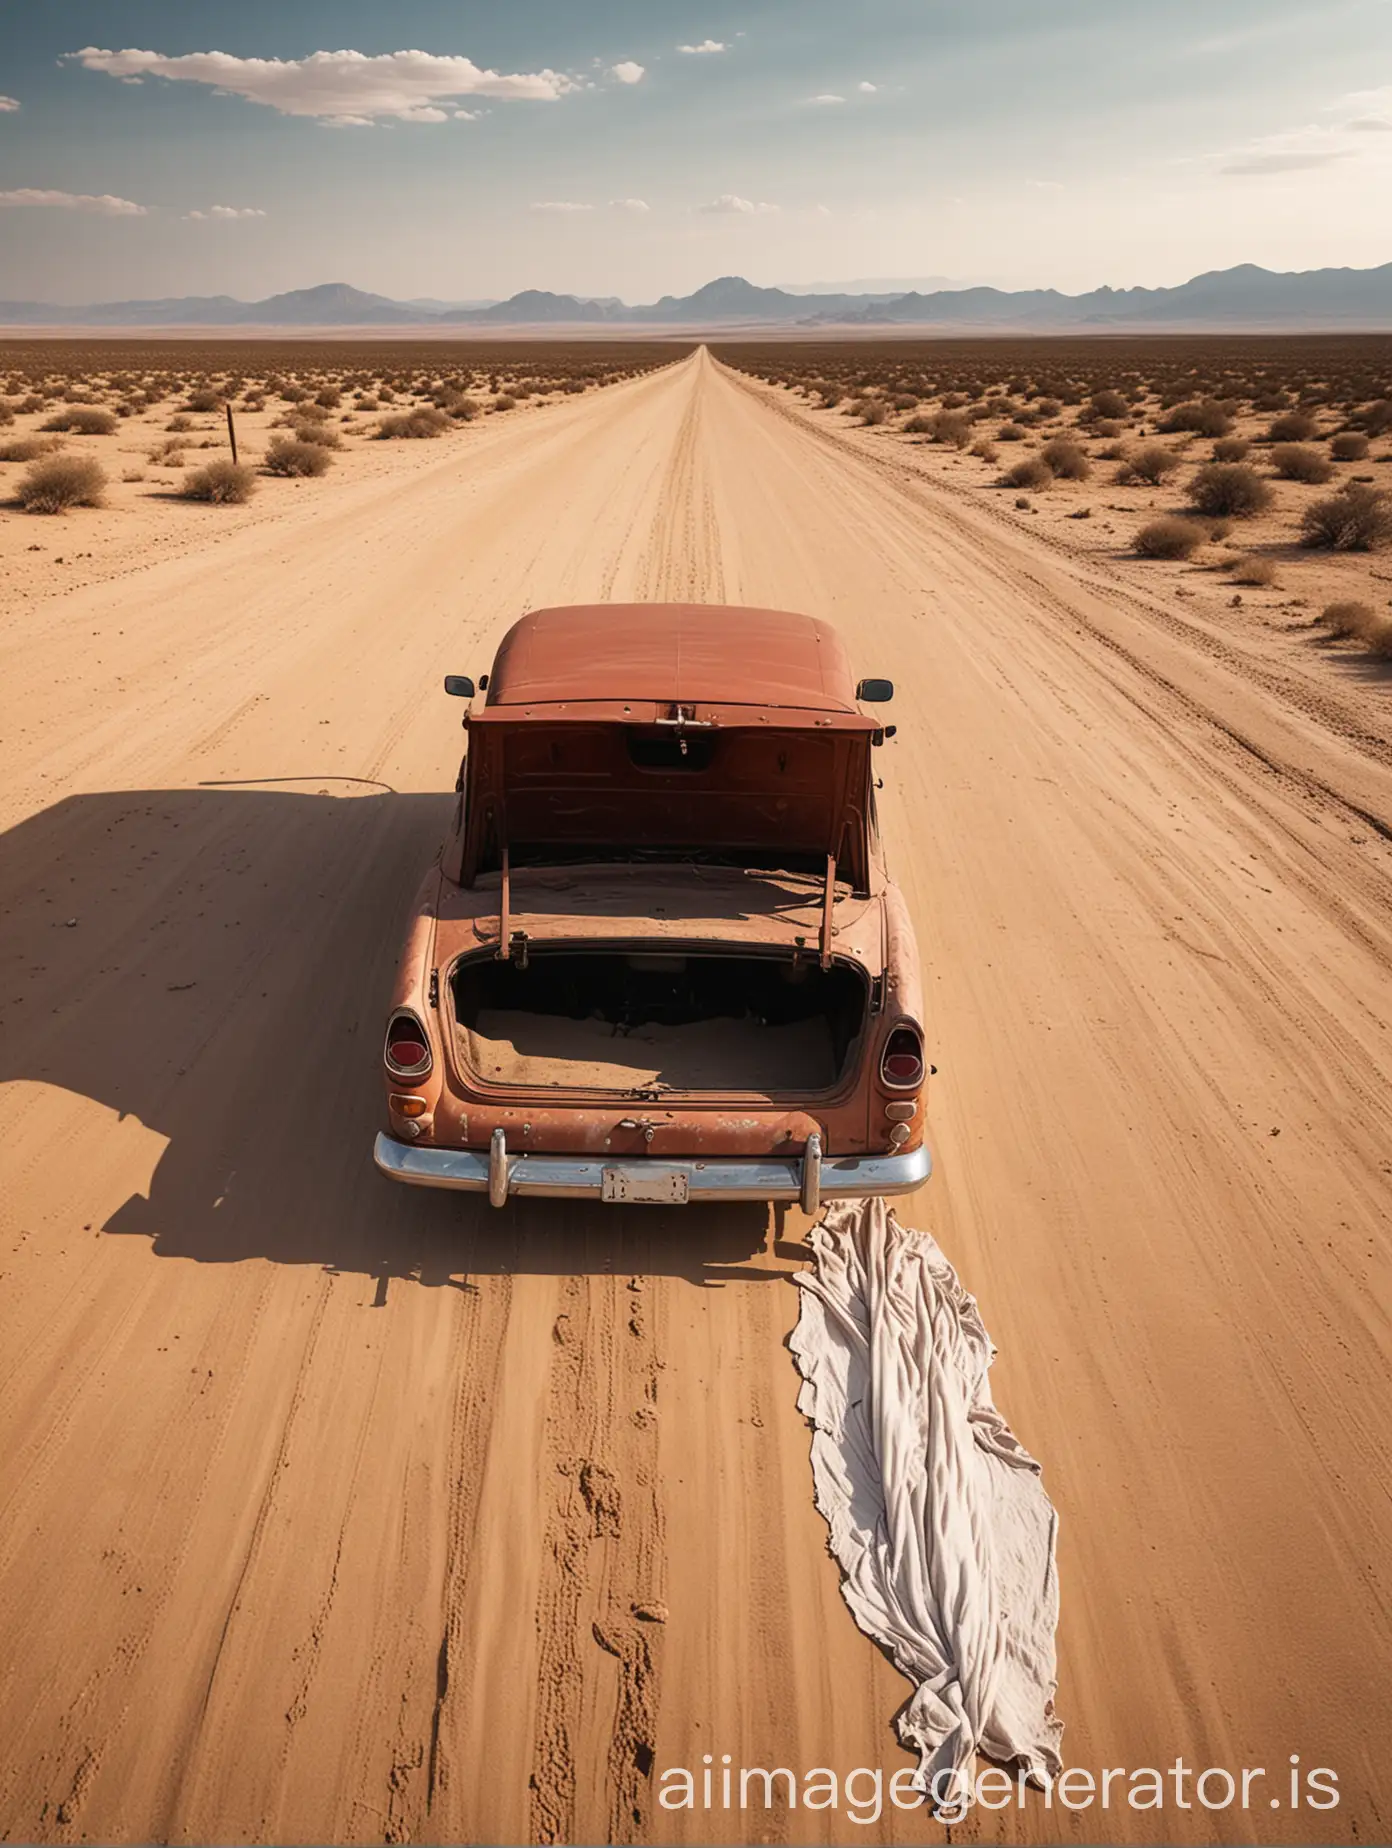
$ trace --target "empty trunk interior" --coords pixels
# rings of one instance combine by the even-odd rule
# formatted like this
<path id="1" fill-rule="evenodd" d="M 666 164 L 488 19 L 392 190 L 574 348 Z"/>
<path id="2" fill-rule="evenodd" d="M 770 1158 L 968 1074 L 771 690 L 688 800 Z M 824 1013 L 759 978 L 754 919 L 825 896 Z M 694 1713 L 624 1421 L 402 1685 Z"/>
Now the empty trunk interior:
<path id="1" fill-rule="evenodd" d="M 862 1024 L 867 989 L 858 971 L 838 965 L 824 971 L 811 959 L 756 955 L 532 951 L 526 967 L 490 958 L 466 962 L 456 971 L 453 986 L 461 1056 L 470 1071 L 488 1083 L 517 1087 L 632 1092 L 643 1090 L 819 1093 L 835 1085 Z"/>

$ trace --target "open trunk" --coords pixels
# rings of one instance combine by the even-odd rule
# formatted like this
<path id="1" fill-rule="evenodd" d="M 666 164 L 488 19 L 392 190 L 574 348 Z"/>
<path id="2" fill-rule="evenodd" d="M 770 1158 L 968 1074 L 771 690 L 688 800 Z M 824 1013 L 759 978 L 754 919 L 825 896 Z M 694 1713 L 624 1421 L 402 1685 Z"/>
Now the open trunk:
<path id="1" fill-rule="evenodd" d="M 461 1061 L 473 1077 L 489 1085 L 568 1091 L 727 1093 L 818 1094 L 835 1087 L 863 1023 L 868 989 L 861 971 L 841 963 L 824 970 L 811 958 L 747 952 L 541 949 L 532 946 L 526 965 L 490 957 L 461 963 L 452 981 Z"/>

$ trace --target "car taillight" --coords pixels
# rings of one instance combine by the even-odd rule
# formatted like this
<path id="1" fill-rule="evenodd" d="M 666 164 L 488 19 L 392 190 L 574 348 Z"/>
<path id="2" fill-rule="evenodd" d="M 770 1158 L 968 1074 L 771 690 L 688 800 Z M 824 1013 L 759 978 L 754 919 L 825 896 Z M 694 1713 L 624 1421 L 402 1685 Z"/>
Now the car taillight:
<path id="1" fill-rule="evenodd" d="M 432 1067 L 432 1056 L 424 1028 L 413 1016 L 401 1014 L 394 1017 L 388 1027 L 385 1050 L 385 1062 L 389 1070 L 396 1076 L 414 1079 L 424 1077 Z"/>
<path id="2" fill-rule="evenodd" d="M 921 1037 L 915 1029 L 908 1027 L 898 1027 L 889 1037 L 882 1056 L 880 1071 L 881 1080 L 887 1087 L 906 1090 L 918 1088 L 922 1083 L 925 1071 Z"/>

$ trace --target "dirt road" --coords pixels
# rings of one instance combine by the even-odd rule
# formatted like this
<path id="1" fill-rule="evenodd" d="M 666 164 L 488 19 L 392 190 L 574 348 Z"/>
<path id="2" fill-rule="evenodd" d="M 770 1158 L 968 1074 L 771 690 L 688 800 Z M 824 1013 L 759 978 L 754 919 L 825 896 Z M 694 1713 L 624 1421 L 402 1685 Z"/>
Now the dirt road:
<path id="1" fill-rule="evenodd" d="M 11 618 L 5 631 L 0 1362 L 0 1836 L 52 1840 L 925 1840 L 938 1831 L 913 1814 L 663 1812 L 647 1774 L 700 1766 L 903 1767 L 889 1722 L 907 1687 L 851 1626 L 824 1545 L 788 1352 L 803 1221 L 751 1211 L 512 1207 L 394 1190 L 370 1168 L 381 1010 L 414 880 L 439 839 L 460 740 L 441 674 L 486 668 L 493 641 L 524 607 L 603 598 L 695 598 L 797 607 L 841 624 L 860 671 L 894 677 L 899 738 L 883 753 L 885 825 L 928 969 L 935 1178 L 904 1215 L 934 1231 L 977 1296 L 1000 1348 L 995 1397 L 1036 1456 L 1062 1518 L 1061 1706 L 1074 1765 L 1265 1767 L 1250 1810 L 979 1811 L 958 1835 L 1046 1840 L 1384 1840 L 1391 1823 L 1388 1497 L 1392 727 L 1385 677 L 1229 648 L 1126 577 L 919 478 L 903 451 L 822 432 L 704 356 L 427 455 Z M 1286 1806 L 1288 1757 L 1337 1770 L 1343 1802 L 1331 1813 Z"/>

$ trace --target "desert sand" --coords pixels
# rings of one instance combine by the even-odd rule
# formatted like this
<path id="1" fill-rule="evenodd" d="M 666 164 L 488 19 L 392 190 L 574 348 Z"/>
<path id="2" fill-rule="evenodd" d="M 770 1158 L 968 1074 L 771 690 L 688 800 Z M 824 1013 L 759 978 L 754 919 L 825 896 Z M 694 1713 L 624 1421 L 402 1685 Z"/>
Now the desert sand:
<path id="1" fill-rule="evenodd" d="M 790 1354 L 805 1220 L 739 1208 L 670 1210 L 487 1201 L 394 1189 L 371 1169 L 382 1010 L 411 894 L 445 827 L 460 738 L 441 675 L 486 670 L 494 642 L 524 608 L 589 599 L 706 599 L 800 608 L 843 627 L 859 672 L 896 680 L 880 812 L 925 958 L 935 1177 L 900 1216 L 934 1232 L 1001 1347 L 992 1389 L 1061 1513 L 1060 1709 L 1072 1765 L 1284 1767 L 1290 1754 L 1339 1773 L 1338 1810 L 977 1812 L 964 1838 L 1152 1842 L 1382 1839 L 1389 1828 L 1388 1211 L 1392 1190 L 1392 729 L 1383 667 L 1331 658 L 1298 634 L 1174 598 L 1173 582 L 939 479 L 913 448 L 845 429 L 699 354 L 666 370 L 436 443 L 375 446 L 361 469 L 226 510 L 162 507 L 159 546 L 96 544 L 120 511 L 2 522 L 14 573 L 4 629 L 3 1283 L 0 1287 L 0 1834 L 51 1841 L 925 1840 L 934 1829 L 892 1809 L 867 1829 L 840 1812 L 665 1813 L 650 1777 L 729 1752 L 737 1766 L 908 1766 L 890 1724 L 909 1687 L 853 1627 L 817 1512 Z"/>

